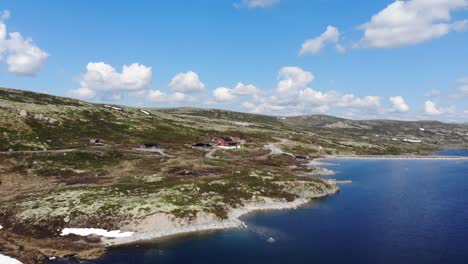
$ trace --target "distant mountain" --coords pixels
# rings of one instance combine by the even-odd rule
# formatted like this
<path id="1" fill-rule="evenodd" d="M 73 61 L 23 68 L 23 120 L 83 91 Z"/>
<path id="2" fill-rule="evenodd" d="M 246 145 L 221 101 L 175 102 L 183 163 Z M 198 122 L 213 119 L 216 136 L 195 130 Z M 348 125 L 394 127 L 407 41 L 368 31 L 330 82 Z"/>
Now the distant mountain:
<path id="1" fill-rule="evenodd" d="M 335 150 L 359 153 L 374 152 L 361 148 L 363 144 L 372 148 L 400 147 L 411 152 L 414 146 L 402 143 L 406 139 L 421 140 L 424 148 L 433 149 L 451 146 L 467 146 L 468 124 L 450 124 L 434 121 L 359 120 L 352 120 L 324 115 L 309 115 L 289 117 L 279 117 L 215 109 L 187 108 L 146 108 L 142 109 L 124 106 L 107 104 L 96 104 L 69 98 L 13 89 L 0 88 L 0 150 L 20 150 L 72 148 L 86 146 L 91 138 L 100 138 L 111 144 L 140 144 L 144 142 L 161 142 L 171 144 L 188 144 L 198 141 L 207 141 L 210 134 L 226 131 L 237 134 L 245 134 L 266 142 L 268 139 L 286 137 L 294 138 L 300 142 L 310 143 L 312 140 Z M 307 133 L 314 133 L 317 137 L 300 137 Z"/>

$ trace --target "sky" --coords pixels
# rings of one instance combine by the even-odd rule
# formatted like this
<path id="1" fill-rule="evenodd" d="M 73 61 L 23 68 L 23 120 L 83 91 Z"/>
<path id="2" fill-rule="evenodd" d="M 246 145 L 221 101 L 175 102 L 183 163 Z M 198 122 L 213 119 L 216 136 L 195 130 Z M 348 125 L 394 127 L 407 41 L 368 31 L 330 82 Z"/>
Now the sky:
<path id="1" fill-rule="evenodd" d="M 52 0 L 44 1 L 0 0 L 0 86 L 71 97 L 99 103 L 121 104 L 138 107 L 169 107 L 188 106 L 225 109 L 280 116 L 311 114 L 326 114 L 356 119 L 439 120 L 449 122 L 468 122 L 468 0 L 408 0 L 404 1 L 382 0 L 363 1 L 325 0 L 216 0 L 94 1 L 90 0 L 72 1 Z"/>

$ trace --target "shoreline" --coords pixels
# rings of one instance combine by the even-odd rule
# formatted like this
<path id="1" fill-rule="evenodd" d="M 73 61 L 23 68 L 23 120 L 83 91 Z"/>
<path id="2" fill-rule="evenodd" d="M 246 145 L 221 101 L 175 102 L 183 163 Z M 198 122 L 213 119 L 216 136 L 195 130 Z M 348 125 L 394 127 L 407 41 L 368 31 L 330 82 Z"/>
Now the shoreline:
<path id="1" fill-rule="evenodd" d="M 245 215 L 255 212 L 260 211 L 276 210 L 295 209 L 312 201 L 312 199 L 320 198 L 334 194 L 339 191 L 339 187 L 335 185 L 332 189 L 326 191 L 309 198 L 298 198 L 291 202 L 277 201 L 270 199 L 265 199 L 261 201 L 247 203 L 243 206 L 239 208 L 232 208 L 229 212 L 227 219 L 221 219 L 212 217 L 207 220 L 203 219 L 203 217 L 196 217 L 201 219 L 196 219 L 188 222 L 184 222 L 170 228 L 166 228 L 158 230 L 156 226 L 152 229 L 144 230 L 136 232 L 130 236 L 118 238 L 101 238 L 101 240 L 106 247 L 112 247 L 152 240 L 166 238 L 178 235 L 201 232 L 240 228 L 247 228 L 247 226 L 240 218 Z M 132 230 L 124 230 L 128 232 Z"/>
<path id="2" fill-rule="evenodd" d="M 463 160 L 468 161 L 468 157 L 460 156 L 435 156 L 413 155 L 331 155 L 318 158 L 313 160 L 320 162 L 324 160 L 336 160 L 340 159 L 349 160 Z M 323 165 L 330 165 L 325 163 Z"/>

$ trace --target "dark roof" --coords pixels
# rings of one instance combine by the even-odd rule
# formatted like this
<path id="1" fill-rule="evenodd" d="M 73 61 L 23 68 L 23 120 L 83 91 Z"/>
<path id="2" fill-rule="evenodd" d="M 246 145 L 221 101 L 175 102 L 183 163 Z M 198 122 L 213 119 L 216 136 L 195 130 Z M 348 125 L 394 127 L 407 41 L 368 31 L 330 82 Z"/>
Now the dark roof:
<path id="1" fill-rule="evenodd" d="M 160 144 L 156 143 L 144 143 L 143 146 L 148 147 L 160 147 Z"/>
<path id="2" fill-rule="evenodd" d="M 197 143 L 191 146 L 195 147 L 211 147 L 211 144 L 205 143 Z"/>

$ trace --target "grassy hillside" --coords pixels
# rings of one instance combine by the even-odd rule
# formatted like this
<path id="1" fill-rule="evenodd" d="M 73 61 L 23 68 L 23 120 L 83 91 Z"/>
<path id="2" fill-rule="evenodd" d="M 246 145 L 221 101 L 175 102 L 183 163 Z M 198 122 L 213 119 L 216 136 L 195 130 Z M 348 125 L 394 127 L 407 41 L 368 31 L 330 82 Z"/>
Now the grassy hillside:
<path id="1" fill-rule="evenodd" d="M 159 213 L 169 214 L 177 218 L 192 219 L 200 212 L 209 213 L 220 219 L 227 217 L 228 210 L 249 202 L 270 199 L 277 201 L 291 201 L 297 198 L 309 198 L 338 189 L 334 184 L 316 177 L 317 168 L 303 166 L 307 163 L 295 160 L 294 155 L 306 155 L 312 158 L 332 154 L 404 154 L 427 153 L 440 148 L 467 146 L 467 125 L 444 124 L 439 122 L 409 122 L 378 120 L 358 121 L 319 115 L 282 118 L 223 110 L 184 108 L 164 109 L 148 108 L 142 109 L 115 105 L 95 104 L 72 99 L 24 91 L 0 88 L 0 202 L 0 252 L 18 257 L 25 263 L 44 263 L 47 256 L 78 255 L 85 258 L 93 258 L 103 253 L 103 247 L 96 238 L 59 237 L 60 229 L 71 227 L 117 229 Z M 251 139 L 241 149 L 231 150 L 214 149 L 210 150 L 191 149 L 191 144 L 197 142 L 210 142 L 212 137 L 241 136 Z M 160 143 L 162 150 L 153 151 L 138 149 L 140 143 Z M 418 143 L 405 142 L 404 138 L 422 140 Z M 101 144 L 90 144 L 89 139 L 100 139 Z M 287 153 L 272 151 L 272 146 Z"/>
<path id="2" fill-rule="evenodd" d="M 333 153 L 385 154 L 387 148 L 391 148 L 391 153 L 401 152 L 413 152 L 428 149 L 435 149 L 453 145 L 466 146 L 468 142 L 467 136 L 467 125 L 457 124 L 448 124 L 432 121 L 411 122 L 384 120 L 357 121 L 322 115 L 315 115 L 281 118 L 271 116 L 236 112 L 214 109 L 180 108 L 161 109 L 151 108 L 144 110 L 122 106 L 94 104 L 72 99 L 24 91 L 0 88 L 0 151 L 17 150 L 58 149 L 87 147 L 90 138 L 98 138 L 109 144 L 137 145 L 146 142 L 155 142 L 171 145 L 181 145 L 201 141 L 209 141 L 211 135 L 239 134 L 253 137 L 259 142 L 267 142 L 277 138 L 291 138 L 299 144 L 309 144 L 326 148 Z M 419 139 L 423 142 L 417 146 L 405 143 L 403 139 Z"/>

